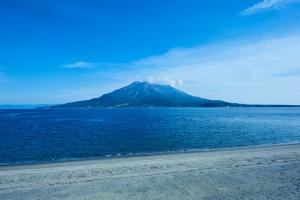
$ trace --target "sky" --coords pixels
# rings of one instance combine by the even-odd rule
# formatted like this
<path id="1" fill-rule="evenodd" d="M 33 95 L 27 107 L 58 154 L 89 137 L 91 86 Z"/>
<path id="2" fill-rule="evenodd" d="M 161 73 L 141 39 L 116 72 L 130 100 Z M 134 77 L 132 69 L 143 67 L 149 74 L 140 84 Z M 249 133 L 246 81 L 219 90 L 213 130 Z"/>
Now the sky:
<path id="1" fill-rule="evenodd" d="M 147 81 L 152 83 L 169 84 L 190 94 L 211 99 L 218 99 L 240 103 L 265 104 L 300 104 L 300 0 L 228 0 L 224 1 L 216 0 L 91 0 L 10 0 L 0 2 L 0 104 L 54 104 L 94 98 L 135 81 Z"/>

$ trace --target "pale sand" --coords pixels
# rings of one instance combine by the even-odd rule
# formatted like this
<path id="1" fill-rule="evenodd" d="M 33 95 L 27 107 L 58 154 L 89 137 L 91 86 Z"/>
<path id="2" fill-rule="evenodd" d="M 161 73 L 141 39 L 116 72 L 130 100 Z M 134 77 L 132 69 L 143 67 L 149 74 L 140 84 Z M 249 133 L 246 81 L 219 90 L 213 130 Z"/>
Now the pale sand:
<path id="1" fill-rule="evenodd" d="M 300 199 L 300 144 L 263 147 L 204 152 L 194 152 L 140 157 L 118 158 L 99 160 L 68 162 L 27 166 L 7 167 L 0 168 L 0 200 L 11 199 L 98 199 L 123 199 L 127 200 L 142 199 L 168 199 L 172 200 L 181 199 L 185 200 L 198 199 L 269 199 Z"/>

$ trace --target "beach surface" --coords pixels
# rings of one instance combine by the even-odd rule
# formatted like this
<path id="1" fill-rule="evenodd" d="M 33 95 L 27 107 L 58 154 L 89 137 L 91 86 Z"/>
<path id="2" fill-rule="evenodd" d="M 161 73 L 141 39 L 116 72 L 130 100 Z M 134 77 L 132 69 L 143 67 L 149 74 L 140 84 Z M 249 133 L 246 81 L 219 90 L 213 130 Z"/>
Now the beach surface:
<path id="1" fill-rule="evenodd" d="M 267 200 L 278 199 L 300 199 L 300 144 L 291 144 L 287 145 L 278 145 L 262 147 L 217 150 L 200 152 L 189 152 L 147 156 L 112 158 L 108 159 L 65 162 L 46 164 L 25 165 L 0 167 L 0 200 L 12 199 L 14 200 L 35 199 L 105 199 L 168 199 L 172 200 L 181 199 L 204 199 L 208 200 L 217 199 L 227 200 L 232 199 L 263 199 Z"/>

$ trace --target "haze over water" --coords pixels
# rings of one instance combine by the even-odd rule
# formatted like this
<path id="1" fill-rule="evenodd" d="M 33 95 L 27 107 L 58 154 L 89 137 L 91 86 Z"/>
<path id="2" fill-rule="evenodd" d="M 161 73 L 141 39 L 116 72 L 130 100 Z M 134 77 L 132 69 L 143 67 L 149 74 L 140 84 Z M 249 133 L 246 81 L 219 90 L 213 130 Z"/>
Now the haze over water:
<path id="1" fill-rule="evenodd" d="M 0 164 L 11 163 L 35 162 L 89 158 L 97 157 L 151 153 L 197 149 L 207 149 L 224 148 L 297 142 L 300 142 L 300 108 L 124 108 L 120 109 L 59 109 L 41 110 L 37 109 L 29 110 L 0 110 Z"/>

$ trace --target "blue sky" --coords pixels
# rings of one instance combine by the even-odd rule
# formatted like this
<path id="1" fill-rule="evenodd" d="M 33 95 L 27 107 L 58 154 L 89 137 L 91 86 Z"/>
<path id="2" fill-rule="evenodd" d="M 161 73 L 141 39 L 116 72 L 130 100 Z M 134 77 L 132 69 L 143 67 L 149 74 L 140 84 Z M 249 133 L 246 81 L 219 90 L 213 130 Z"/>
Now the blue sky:
<path id="1" fill-rule="evenodd" d="M 234 102 L 251 103 L 300 104 L 300 0 L 230 0 L 226 1 L 214 0 L 207 1 L 191 0 L 153 0 L 149 1 L 137 0 L 53 0 L 49 1 L 31 0 L 0 1 L 0 104 L 21 104 L 60 103 L 93 98 L 136 80 L 170 84 L 191 94 L 207 98 L 220 99 Z"/>

